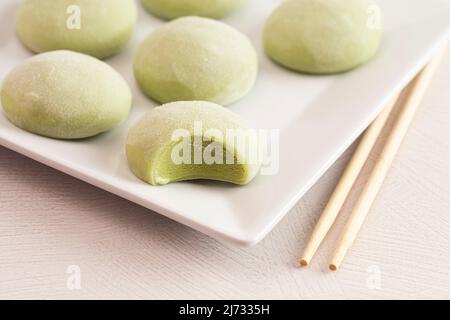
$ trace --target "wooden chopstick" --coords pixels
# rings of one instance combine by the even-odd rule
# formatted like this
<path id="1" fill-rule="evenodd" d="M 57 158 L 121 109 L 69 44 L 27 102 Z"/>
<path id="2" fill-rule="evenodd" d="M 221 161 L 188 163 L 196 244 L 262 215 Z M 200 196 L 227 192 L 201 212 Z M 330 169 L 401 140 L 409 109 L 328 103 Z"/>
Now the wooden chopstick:
<path id="1" fill-rule="evenodd" d="M 397 94 L 394 99 L 390 102 L 365 133 L 353 156 L 330 199 L 319 220 L 308 243 L 300 260 L 301 266 L 307 266 L 334 223 L 350 191 L 362 169 L 385 124 L 397 102 L 399 96 Z M 383 173 L 381 169 L 385 170 L 384 177 L 390 165 L 381 156 L 378 172 L 372 173 L 371 177 L 376 176 L 373 180 L 377 181 L 380 185 L 369 186 L 373 183 L 370 178 L 359 200 L 359 209 L 355 208 L 336 249 L 334 256 L 330 265 L 330 270 L 337 270 L 341 263 L 347 251 L 353 242 L 378 191 L 384 178 L 380 179 L 379 174 Z M 391 138 L 388 140 L 395 140 L 388 149 L 391 154 L 387 155 L 388 158 L 393 158 L 410 123 L 434 71 L 438 64 L 438 60 L 442 57 L 443 53 L 442 51 L 421 73 L 415 80 L 414 86 L 410 92 L 410 96 L 402 113 L 397 122 L 403 125 L 396 125 L 393 130 L 403 130 L 390 135 L 398 138 Z M 372 198 L 372 200 L 368 206 L 366 202 Z M 414 106 L 415 109 L 411 111 L 409 106 Z M 408 116 L 402 115 L 406 112 Z"/>
<path id="2" fill-rule="evenodd" d="M 404 138 L 417 110 L 443 55 L 444 50 L 441 50 L 433 59 L 419 74 L 414 81 L 400 113 L 389 136 L 385 145 L 380 154 L 379 158 L 364 187 L 361 194 L 354 207 L 351 215 L 341 235 L 329 266 L 332 271 L 336 271 L 340 266 L 347 252 L 354 241 L 383 182 L 398 150 Z"/>
<path id="3" fill-rule="evenodd" d="M 389 103 L 383 111 L 370 126 L 365 133 L 346 168 L 342 176 L 320 218 L 316 226 L 300 260 L 301 266 L 308 266 L 310 262 L 334 223 L 344 203 L 364 165 L 372 149 L 376 142 L 378 137 L 389 117 L 394 106 L 395 106 L 399 96 L 397 94 L 394 99 Z"/>

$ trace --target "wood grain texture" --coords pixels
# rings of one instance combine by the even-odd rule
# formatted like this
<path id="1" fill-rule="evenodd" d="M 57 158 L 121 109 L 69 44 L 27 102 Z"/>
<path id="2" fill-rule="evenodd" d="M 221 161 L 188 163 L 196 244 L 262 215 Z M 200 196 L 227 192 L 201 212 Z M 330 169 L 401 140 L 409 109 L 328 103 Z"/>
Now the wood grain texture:
<path id="1" fill-rule="evenodd" d="M 208 237 L 150 211 L 0 147 L 0 298 L 50 298 L 73 299 L 77 298 L 218 299 L 246 299 L 377 298 L 450 298 L 450 73 L 450 50 L 431 86 L 370 213 L 367 221 L 339 273 L 329 273 L 327 266 L 333 245 L 349 211 L 352 200 L 344 207 L 343 214 L 308 269 L 299 269 L 297 265 L 299 256 L 312 230 L 351 154 L 352 147 L 307 194 L 265 240 L 255 247 L 243 249 L 225 246 Z M 81 290 L 69 290 L 66 285 L 67 277 L 66 270 L 69 265 L 78 265 L 81 270 Z M 372 156 L 356 186 L 361 187 L 375 156 Z M 350 198 L 357 195 L 357 189 Z"/>

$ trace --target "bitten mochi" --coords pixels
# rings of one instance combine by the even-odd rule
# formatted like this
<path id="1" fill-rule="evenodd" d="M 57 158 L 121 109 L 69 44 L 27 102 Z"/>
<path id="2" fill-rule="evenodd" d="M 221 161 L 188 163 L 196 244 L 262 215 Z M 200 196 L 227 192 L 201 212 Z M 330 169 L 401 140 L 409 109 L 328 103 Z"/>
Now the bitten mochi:
<path id="1" fill-rule="evenodd" d="M 132 37 L 137 18 L 137 8 L 134 0 L 23 0 L 18 11 L 16 27 L 18 35 L 25 45 L 34 52 L 39 53 L 56 50 L 70 50 L 88 54 L 101 59 L 109 57 L 120 51 Z"/>
<path id="2" fill-rule="evenodd" d="M 268 56 L 281 65 L 296 71 L 315 74 L 328 74 L 344 72 L 364 64 L 374 57 L 379 48 L 383 32 L 381 8 L 372 0 L 288 0 L 275 10 L 266 23 L 264 34 L 264 45 Z"/>
<path id="3" fill-rule="evenodd" d="M 76 139 L 90 137 L 112 129 L 126 118 L 130 110 L 132 98 L 130 89 L 124 79 L 113 69 L 103 62 L 87 55 L 68 51 L 56 51 L 36 55 L 14 69 L 6 76 L 1 91 L 1 100 L 4 111 L 7 117 L 13 124 L 30 132 L 49 137 L 63 139 Z"/>
<path id="4" fill-rule="evenodd" d="M 242 5 L 249 0 L 143 0 L 143 3 L 147 10 L 153 14 L 164 19 L 172 19 L 184 16 L 199 16 L 220 19 L 227 16 L 242 6 Z"/>
<path id="5" fill-rule="evenodd" d="M 240 185 L 244 185 L 250 182 L 258 173 L 260 166 L 257 141 L 253 139 L 244 120 L 227 109 L 213 103 L 200 101 L 176 102 L 158 107 L 146 113 L 140 121 L 130 130 L 126 145 L 126 152 L 130 168 L 137 177 L 152 185 L 163 185 L 177 181 L 200 179 L 218 180 Z M 233 139 L 233 135 L 242 139 L 245 143 L 240 143 Z"/>
<path id="6" fill-rule="evenodd" d="M 233 28 L 221 22 L 207 18 L 193 17 L 183 17 L 175 20 L 161 27 L 149 35 L 137 50 L 134 61 L 134 70 L 135 76 L 143 92 L 153 99 L 161 103 L 165 103 L 177 101 L 208 101 L 223 105 L 228 105 L 242 98 L 254 85 L 258 71 L 258 60 L 256 51 L 246 36 Z"/>

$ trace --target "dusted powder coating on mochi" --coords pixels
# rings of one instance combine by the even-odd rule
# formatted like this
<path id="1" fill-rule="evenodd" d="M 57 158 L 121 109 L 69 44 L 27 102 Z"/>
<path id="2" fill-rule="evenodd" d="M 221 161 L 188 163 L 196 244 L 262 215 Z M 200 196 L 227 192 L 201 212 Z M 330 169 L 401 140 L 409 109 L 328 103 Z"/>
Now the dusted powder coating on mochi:
<path id="1" fill-rule="evenodd" d="M 196 101 L 200 100 L 213 102 L 222 105 L 228 105 L 242 98 L 254 85 L 258 71 L 258 60 L 256 52 L 249 40 L 240 32 L 225 24 L 212 19 L 196 17 L 185 17 L 172 21 L 150 34 L 137 51 L 134 62 L 134 71 L 136 79 L 144 93 L 158 102 L 165 103 L 177 101 Z"/>
<path id="2" fill-rule="evenodd" d="M 257 174 L 261 164 L 250 160 L 250 146 L 246 147 L 237 143 L 232 146 L 227 145 L 226 130 L 240 130 L 245 133 L 248 128 L 244 120 L 237 115 L 219 105 L 208 102 L 196 101 L 188 102 L 175 102 L 158 107 L 146 113 L 140 121 L 130 130 L 126 145 L 126 152 L 130 168 L 137 177 L 152 185 L 163 185 L 177 181 L 200 179 L 218 180 L 241 185 L 249 183 Z M 196 123 L 201 122 L 202 130 L 202 135 L 212 129 L 222 133 L 223 140 L 214 139 L 220 145 L 224 154 L 228 152 L 236 160 L 231 164 L 224 163 L 220 164 L 176 164 L 172 159 L 172 150 L 180 142 L 172 138 L 175 131 L 180 129 L 187 130 L 192 138 L 199 132 L 194 129 Z M 207 147 L 212 142 L 208 141 L 203 147 Z"/>
<path id="3" fill-rule="evenodd" d="M 288 68 L 301 72 L 317 74 L 327 74 L 345 72 L 366 63 L 375 56 L 379 48 L 383 32 L 381 10 L 374 0 L 287 0 L 269 18 L 265 27 L 264 36 L 264 43 L 267 54 L 275 61 Z"/>
<path id="4" fill-rule="evenodd" d="M 16 28 L 19 36 L 25 45 L 33 51 L 39 53 L 56 50 L 71 50 L 87 54 L 102 59 L 112 56 L 121 50 L 132 37 L 137 18 L 137 9 L 134 0 L 23 0 L 18 12 Z M 78 10 L 81 24 L 79 29 L 74 28 L 74 17 Z"/>
<path id="5" fill-rule="evenodd" d="M 112 129 L 125 119 L 129 112 L 132 98 L 130 89 L 125 81 L 117 72 L 104 62 L 83 54 L 67 51 L 54 51 L 32 57 L 11 71 L 5 79 L 1 91 L 1 102 L 6 115 L 13 124 L 30 132 L 49 137 L 63 139 L 76 139 L 89 137 Z"/>
<path id="6" fill-rule="evenodd" d="M 147 10 L 153 14 L 164 19 L 172 19 L 184 16 L 199 16 L 220 19 L 227 16 L 242 6 L 248 0 L 143 0 L 143 3 Z"/>

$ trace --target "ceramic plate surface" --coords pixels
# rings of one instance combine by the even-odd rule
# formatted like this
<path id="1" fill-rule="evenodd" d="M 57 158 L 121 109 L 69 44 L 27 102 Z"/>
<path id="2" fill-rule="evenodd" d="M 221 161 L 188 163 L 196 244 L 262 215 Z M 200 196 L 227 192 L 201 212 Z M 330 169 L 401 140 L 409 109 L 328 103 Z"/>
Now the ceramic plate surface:
<path id="1" fill-rule="evenodd" d="M 254 128 L 280 129 L 279 170 L 276 175 L 257 177 L 249 186 L 237 187 L 217 182 L 184 182 L 161 187 L 149 186 L 134 177 L 128 168 L 124 148 L 128 128 L 134 124 L 141 115 L 157 105 L 141 94 L 133 79 L 131 63 L 135 48 L 150 32 L 165 23 L 146 13 L 141 6 L 138 26 L 133 40 L 121 54 L 106 61 L 127 79 L 134 93 L 134 107 L 128 121 L 113 131 L 91 139 L 73 142 L 53 140 L 28 133 L 14 127 L 0 111 L 0 144 L 36 160 L 178 221 L 222 241 L 243 245 L 255 244 L 264 237 L 370 123 L 394 94 L 407 84 L 431 57 L 434 52 L 448 37 L 450 21 L 450 0 L 379 0 L 385 16 L 386 31 L 380 52 L 371 63 L 350 73 L 332 76 L 306 76 L 287 71 L 271 62 L 263 53 L 261 39 L 264 22 L 271 12 L 282 1 L 268 0 L 252 0 L 249 5 L 230 18 L 224 20 L 250 37 L 259 53 L 260 63 L 260 76 L 254 88 L 247 97 L 229 108 L 247 119 Z M 23 47 L 14 32 L 14 18 L 19 0 L 1 0 L 0 5 L 0 82 L 10 70 L 32 54 Z"/>

